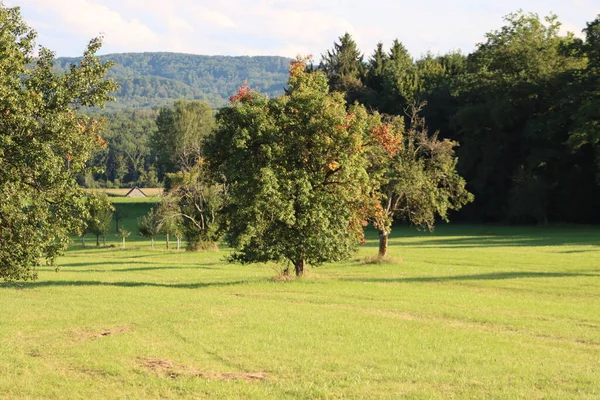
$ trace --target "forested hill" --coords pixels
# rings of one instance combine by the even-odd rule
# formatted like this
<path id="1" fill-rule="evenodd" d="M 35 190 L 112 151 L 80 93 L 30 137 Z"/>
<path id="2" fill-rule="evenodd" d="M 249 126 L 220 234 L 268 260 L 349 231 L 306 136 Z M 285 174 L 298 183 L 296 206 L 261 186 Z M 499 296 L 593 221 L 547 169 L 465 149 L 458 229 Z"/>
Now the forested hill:
<path id="1" fill-rule="evenodd" d="M 242 57 L 196 55 L 177 53 L 125 53 L 100 56 L 102 61 L 112 60 L 116 63 L 109 74 L 117 80 L 121 87 L 116 96 L 118 100 L 107 107 L 112 108 L 148 108 L 170 104 L 179 99 L 205 100 L 215 108 L 226 104 L 230 95 L 234 93 L 242 83 L 247 82 L 250 87 L 270 96 L 282 94 L 287 79 L 290 59 L 274 56 Z M 56 69 L 63 70 L 80 59 L 78 58 L 57 58 Z"/>

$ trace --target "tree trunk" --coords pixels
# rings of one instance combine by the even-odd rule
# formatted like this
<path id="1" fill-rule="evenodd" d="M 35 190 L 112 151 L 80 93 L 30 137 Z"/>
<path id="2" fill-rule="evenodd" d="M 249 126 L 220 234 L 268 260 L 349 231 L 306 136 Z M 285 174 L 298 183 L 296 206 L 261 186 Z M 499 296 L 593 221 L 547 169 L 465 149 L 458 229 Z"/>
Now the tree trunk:
<path id="1" fill-rule="evenodd" d="M 388 248 L 388 234 L 383 234 L 385 233 L 381 232 L 379 234 L 379 253 L 377 257 L 382 258 L 386 257 Z"/>
<path id="2" fill-rule="evenodd" d="M 122 247 L 124 250 L 125 246 L 125 241 L 126 243 L 124 236 L 122 239 Z"/>
<path id="3" fill-rule="evenodd" d="M 178 236 L 177 241 L 177 250 L 180 250 L 181 244 L 181 240 Z"/>
<path id="4" fill-rule="evenodd" d="M 154 244 L 155 240 L 154 237 L 151 237 L 151 248 L 154 248 Z"/>
<path id="5" fill-rule="evenodd" d="M 295 268 L 296 276 L 303 276 L 304 274 L 306 263 L 307 262 L 303 259 L 298 259 L 294 264 Z"/>
<path id="6" fill-rule="evenodd" d="M 83 234 L 81 237 L 82 247 L 85 247 L 85 239 Z"/>
<path id="7" fill-rule="evenodd" d="M 103 247 L 106 247 L 106 238 L 104 234 L 103 237 Z"/>
<path id="8" fill-rule="evenodd" d="M 169 235 L 167 232 L 166 237 L 166 248 L 168 251 L 169 247 Z"/>
<path id="9" fill-rule="evenodd" d="M 99 237 L 101 236 L 97 235 L 96 238 L 97 239 L 96 242 L 96 246 L 99 247 Z"/>

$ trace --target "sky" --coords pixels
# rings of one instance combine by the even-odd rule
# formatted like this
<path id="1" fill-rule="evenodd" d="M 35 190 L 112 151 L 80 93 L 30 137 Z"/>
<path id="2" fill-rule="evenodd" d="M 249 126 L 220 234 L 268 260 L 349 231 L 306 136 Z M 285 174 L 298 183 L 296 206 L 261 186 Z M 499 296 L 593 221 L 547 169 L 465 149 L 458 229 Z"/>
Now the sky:
<path id="1" fill-rule="evenodd" d="M 90 38 L 104 34 L 104 45 L 100 53 L 141 52 L 163 51 L 210 55 L 277 55 L 291 57 L 310 54 L 319 59 L 345 31 L 351 34 L 367 58 L 380 41 L 386 49 L 396 37 L 417 57 L 429 51 L 436 54 L 458 49 L 469 54 L 484 38 L 485 33 L 502 27 L 504 16 L 519 9 L 545 16 L 552 12 L 558 15 L 564 30 L 580 34 L 586 23 L 595 19 L 600 13 L 600 0 L 424 0 L 418 1 L 388 0 L 79 0 L 0 0 L 6 6 L 20 6 L 23 18 L 39 34 L 37 43 L 55 51 L 58 56 L 80 56 Z"/>

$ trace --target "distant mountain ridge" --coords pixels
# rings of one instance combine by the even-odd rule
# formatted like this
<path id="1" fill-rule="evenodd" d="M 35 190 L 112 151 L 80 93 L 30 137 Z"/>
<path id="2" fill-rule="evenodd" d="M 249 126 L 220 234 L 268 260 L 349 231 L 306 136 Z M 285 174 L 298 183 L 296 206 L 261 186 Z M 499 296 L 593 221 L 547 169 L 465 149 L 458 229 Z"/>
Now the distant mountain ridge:
<path id="1" fill-rule="evenodd" d="M 245 82 L 252 88 L 272 97 L 282 94 L 287 81 L 290 59 L 277 56 L 211 56 L 160 52 L 162 53 L 125 53 L 104 55 L 99 57 L 102 61 L 112 60 L 116 64 L 109 73 L 122 87 L 116 94 L 116 102 L 108 105 L 108 109 L 131 108 L 150 108 L 170 104 L 179 99 L 204 100 L 216 108 L 226 105 L 230 95 L 236 92 L 237 88 Z M 80 58 L 61 57 L 56 60 L 55 68 L 60 71 L 65 70 L 72 64 L 78 62 Z"/>

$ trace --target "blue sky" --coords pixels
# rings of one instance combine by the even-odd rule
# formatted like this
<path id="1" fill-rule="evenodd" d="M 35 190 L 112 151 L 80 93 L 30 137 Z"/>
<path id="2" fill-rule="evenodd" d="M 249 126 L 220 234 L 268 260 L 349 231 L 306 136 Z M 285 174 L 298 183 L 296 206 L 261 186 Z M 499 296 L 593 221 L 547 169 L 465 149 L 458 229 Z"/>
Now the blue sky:
<path id="1" fill-rule="evenodd" d="M 580 35 L 585 23 L 595 19 L 600 12 L 600 0 L 504 0 L 500 1 L 448 0 L 397 1 L 391 0 L 109 0 L 0 0 L 7 6 L 20 6 L 23 17 L 39 34 L 38 43 L 57 52 L 58 56 L 80 56 L 89 39 L 102 33 L 106 36 L 102 53 L 157 51 L 169 51 L 213 55 L 279 55 L 292 57 L 298 54 L 312 54 L 317 58 L 332 46 L 333 42 L 345 32 L 350 32 L 366 55 L 371 54 L 377 42 L 381 41 L 387 49 L 396 37 L 402 41 L 413 55 L 418 56 L 428 51 L 443 53 L 457 48 L 468 54 L 484 38 L 484 34 L 503 25 L 502 16 L 519 9 L 544 15 L 552 12 L 558 15 L 564 29 Z"/>

